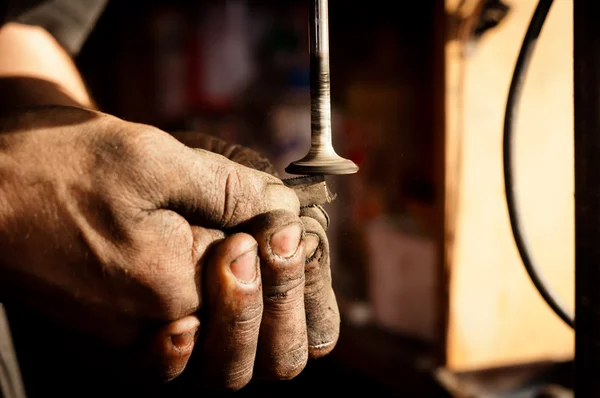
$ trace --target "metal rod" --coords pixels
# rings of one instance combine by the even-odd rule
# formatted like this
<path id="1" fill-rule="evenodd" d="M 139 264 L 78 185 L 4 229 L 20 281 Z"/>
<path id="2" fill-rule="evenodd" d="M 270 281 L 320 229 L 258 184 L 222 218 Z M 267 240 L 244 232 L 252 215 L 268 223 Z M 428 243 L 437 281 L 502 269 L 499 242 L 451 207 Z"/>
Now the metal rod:
<path id="1" fill-rule="evenodd" d="M 600 2 L 587 0 L 574 0 L 574 103 L 575 184 L 575 295 L 576 323 L 575 350 L 575 393 L 577 397 L 600 397 L 600 378 L 598 374 L 600 367 L 600 25 L 597 20 L 600 15 Z"/>
<path id="2" fill-rule="evenodd" d="M 311 130 L 311 146 L 305 157 L 292 163 L 286 168 L 286 172 L 291 174 L 318 175 L 328 175 L 351 174 L 358 172 L 358 166 L 348 159 L 343 158 L 338 155 L 333 147 L 332 136 L 331 109 L 329 49 L 329 21 L 327 0 L 311 0 L 309 11 L 310 63 Z"/>
<path id="3" fill-rule="evenodd" d="M 311 0 L 311 5 L 309 13 L 309 17 L 310 29 L 309 33 L 310 39 L 310 83 L 311 105 L 311 140 L 313 148 L 321 148 L 321 150 L 326 150 L 333 149 L 332 142 L 331 115 L 330 75 L 329 54 L 329 31 L 328 0 Z"/>

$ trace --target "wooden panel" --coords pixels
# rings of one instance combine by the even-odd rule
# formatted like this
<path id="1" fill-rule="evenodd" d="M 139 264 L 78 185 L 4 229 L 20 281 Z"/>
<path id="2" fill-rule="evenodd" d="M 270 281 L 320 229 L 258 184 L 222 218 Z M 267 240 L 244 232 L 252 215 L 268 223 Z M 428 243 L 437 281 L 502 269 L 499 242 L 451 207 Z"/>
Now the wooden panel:
<path id="1" fill-rule="evenodd" d="M 503 187 L 501 140 L 506 95 L 521 42 L 537 0 L 510 1 L 511 11 L 503 23 L 486 35 L 466 61 L 464 84 L 459 84 L 461 63 L 458 43 L 452 41 L 446 47 L 447 79 L 446 85 L 447 121 L 446 185 L 447 205 L 446 258 L 450 274 L 450 296 L 447 344 L 447 366 L 454 370 L 468 370 L 542 360 L 565 359 L 573 355 L 573 332 L 556 317 L 541 299 L 526 275 L 510 232 Z M 518 169 L 517 184 L 520 206 L 535 261 L 540 263 L 550 282 L 570 307 L 574 305 L 573 140 L 572 70 L 572 1 L 555 1 L 543 31 L 531 65 L 519 114 L 517 160 Z M 453 10 L 459 0 L 446 0 L 447 10 Z"/>

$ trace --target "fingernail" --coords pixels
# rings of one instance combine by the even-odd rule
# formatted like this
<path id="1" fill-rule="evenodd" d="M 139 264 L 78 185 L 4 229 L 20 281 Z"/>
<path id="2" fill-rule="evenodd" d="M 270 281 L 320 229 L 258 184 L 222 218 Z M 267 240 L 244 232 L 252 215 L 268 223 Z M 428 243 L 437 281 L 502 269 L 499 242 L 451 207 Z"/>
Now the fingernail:
<path id="1" fill-rule="evenodd" d="M 302 235 L 302 226 L 298 223 L 294 223 L 283 228 L 273 234 L 269 242 L 272 252 L 278 256 L 286 258 L 290 257 L 297 251 Z"/>
<path id="2" fill-rule="evenodd" d="M 176 349 L 181 351 L 186 350 L 195 342 L 196 334 L 199 329 L 195 329 L 190 331 L 183 334 L 175 335 L 171 336 L 171 340 Z"/>
<path id="3" fill-rule="evenodd" d="M 245 283 L 250 283 L 255 279 L 257 271 L 257 263 L 258 259 L 257 254 L 257 249 L 255 248 L 243 254 L 232 262 L 230 266 L 231 270 L 233 274 L 240 282 Z"/>
<path id="4" fill-rule="evenodd" d="M 320 239 L 315 235 L 311 234 L 307 234 L 304 239 L 305 255 L 308 259 L 313 257 L 318 248 L 320 241 Z"/>

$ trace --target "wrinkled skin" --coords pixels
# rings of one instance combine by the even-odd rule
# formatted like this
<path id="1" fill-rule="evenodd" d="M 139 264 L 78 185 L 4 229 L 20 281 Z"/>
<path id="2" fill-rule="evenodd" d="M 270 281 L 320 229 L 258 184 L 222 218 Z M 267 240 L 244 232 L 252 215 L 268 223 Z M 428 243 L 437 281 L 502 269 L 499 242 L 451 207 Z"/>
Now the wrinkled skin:
<path id="1" fill-rule="evenodd" d="M 306 259 L 305 272 L 305 305 L 308 324 L 312 326 L 308 330 L 309 349 L 312 357 L 319 357 L 330 352 L 337 341 L 339 330 L 339 312 L 334 293 L 331 287 L 331 280 L 329 246 L 326 232 L 329 222 L 329 218 L 322 206 L 312 206 L 299 209 L 305 232 L 304 240 L 309 242 L 309 254 Z M 228 143 L 216 137 L 207 135 L 187 132 L 171 134 L 183 143 L 191 147 L 204 149 L 220 154 L 237 163 L 279 177 L 273 165 L 261 154 L 251 149 L 237 145 Z"/>
<path id="2" fill-rule="evenodd" d="M 281 379 L 293 378 L 303 369 L 309 357 L 320 357 L 333 349 L 339 332 L 339 316 L 331 284 L 325 216 L 319 208 L 300 209 L 296 195 L 269 172 L 269 163 L 251 151 L 219 143 L 219 148 L 200 143 L 191 146 L 208 148 L 193 150 L 164 132 L 148 126 L 126 122 L 101 113 L 66 107 L 32 109 L 0 120 L 0 300 L 23 303 L 126 354 L 127 369 L 170 381 L 185 371 L 185 379 L 196 384 L 235 390 L 247 384 L 253 376 Z"/>

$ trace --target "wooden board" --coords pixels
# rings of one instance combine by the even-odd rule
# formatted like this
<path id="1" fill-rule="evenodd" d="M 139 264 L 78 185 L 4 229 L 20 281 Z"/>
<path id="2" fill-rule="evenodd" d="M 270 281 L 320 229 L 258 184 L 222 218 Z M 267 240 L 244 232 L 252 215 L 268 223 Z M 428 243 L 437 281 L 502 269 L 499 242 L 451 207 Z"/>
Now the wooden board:
<path id="1" fill-rule="evenodd" d="M 503 187 L 501 141 L 506 97 L 518 51 L 537 0 L 510 1 L 511 11 L 502 24 L 486 35 L 462 66 L 457 41 L 448 42 L 446 50 L 446 123 L 447 127 L 446 146 L 446 260 L 450 275 L 447 347 L 447 367 L 459 371 L 546 360 L 565 360 L 573 355 L 573 332 L 556 317 L 542 300 L 526 275 L 510 232 Z M 519 114 L 517 154 L 517 186 L 521 211 L 534 258 L 541 266 L 552 285 L 571 309 L 574 304 L 573 132 L 572 73 L 572 1 L 560 0 L 555 2 L 541 36 L 530 69 Z M 447 11 L 452 12 L 459 0 L 446 0 Z M 465 67 L 466 77 L 460 85 L 460 67 Z"/>

